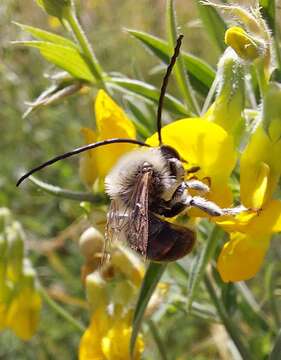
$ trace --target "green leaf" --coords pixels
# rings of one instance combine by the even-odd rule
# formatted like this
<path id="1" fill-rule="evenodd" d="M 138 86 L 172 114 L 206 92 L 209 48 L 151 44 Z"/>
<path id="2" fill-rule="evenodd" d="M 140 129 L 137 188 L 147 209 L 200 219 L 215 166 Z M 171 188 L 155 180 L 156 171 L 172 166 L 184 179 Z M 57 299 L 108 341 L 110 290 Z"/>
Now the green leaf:
<path id="1" fill-rule="evenodd" d="M 77 45 L 72 41 L 66 38 L 50 32 L 34 27 L 22 24 L 16 22 L 12 22 L 16 25 L 19 26 L 22 30 L 27 32 L 37 39 L 56 44 L 74 48 L 74 49 L 78 49 Z"/>
<path id="2" fill-rule="evenodd" d="M 31 47 L 38 48 L 42 56 L 48 61 L 54 64 L 60 68 L 66 71 L 74 77 L 83 80 L 91 82 L 95 82 L 95 79 L 91 72 L 87 63 L 79 52 L 74 48 L 49 42 L 41 41 L 15 41 L 14 44 L 18 45 L 27 46 Z"/>
<path id="3" fill-rule="evenodd" d="M 175 64 L 174 69 L 175 76 L 177 84 L 187 105 L 194 113 L 199 114 L 200 110 L 195 97 L 187 74 L 184 68 L 182 57 L 180 53 Z M 168 0 L 166 10 L 166 25 L 168 36 L 169 41 L 169 46 L 171 53 L 176 44 L 178 35 L 177 32 L 177 26 L 176 15 L 174 5 L 174 0 Z"/>
<path id="4" fill-rule="evenodd" d="M 152 101 L 158 105 L 160 91 L 153 86 L 144 82 L 137 80 L 133 80 L 125 78 L 107 78 L 107 84 L 112 87 L 122 91 L 126 93 L 132 94 L 136 94 L 144 98 Z M 192 115 L 179 100 L 168 94 L 165 95 L 164 107 L 168 110 L 173 112 L 181 116 L 192 116 Z"/>
<path id="5" fill-rule="evenodd" d="M 263 17 L 266 21 L 268 25 L 271 30 L 273 35 L 275 34 L 276 27 L 275 26 L 275 0 L 259 0 L 259 4 L 261 12 Z"/>
<path id="6" fill-rule="evenodd" d="M 188 310 L 190 310 L 194 299 L 195 293 L 204 275 L 207 266 L 209 261 L 212 257 L 215 251 L 216 246 L 218 242 L 218 239 L 223 230 L 215 226 L 205 244 L 205 245 L 196 261 L 194 262 L 191 270 L 191 274 L 188 285 L 188 295 L 187 306 Z"/>
<path id="7" fill-rule="evenodd" d="M 270 355 L 268 360 L 276 360 L 281 359 L 281 328 L 276 338 L 276 340 L 272 351 Z"/>
<path id="8" fill-rule="evenodd" d="M 135 343 L 138 335 L 143 317 L 147 306 L 152 295 L 166 268 L 167 264 L 163 263 L 155 263 L 151 262 L 148 267 L 145 274 L 134 313 L 132 334 L 131 338 L 130 347 L 130 351 L 133 356 Z"/>
<path id="9" fill-rule="evenodd" d="M 41 190 L 51 195 L 62 198 L 81 202 L 83 201 L 90 202 L 95 204 L 99 204 L 104 203 L 105 199 L 105 197 L 101 194 L 97 194 L 95 195 L 89 192 L 90 193 L 74 191 L 63 189 L 57 186 L 52 185 L 48 183 L 41 181 L 33 176 L 29 176 L 29 180 L 33 183 Z"/>
<path id="10" fill-rule="evenodd" d="M 145 139 L 149 137 L 154 131 L 154 129 L 150 129 L 153 127 L 152 126 L 151 120 L 149 124 L 148 120 L 142 110 L 136 105 L 136 101 L 134 101 L 128 97 L 126 99 L 126 104 L 130 112 L 132 113 L 133 117 L 132 121 L 133 121 L 136 127 L 138 133 Z"/>
<path id="11" fill-rule="evenodd" d="M 215 71 L 204 61 L 197 57 L 192 55 L 185 52 L 181 52 L 185 68 L 188 72 L 192 86 L 200 93 L 205 96 L 208 92 L 215 78 Z M 168 43 L 163 40 L 159 38 L 144 32 L 128 29 L 127 31 L 133 36 L 137 39 L 149 50 L 166 64 L 168 64 L 170 60 Z"/>
<path id="12" fill-rule="evenodd" d="M 224 40 L 224 35 L 227 27 L 224 21 L 215 8 L 211 6 L 205 5 L 207 4 L 202 4 L 200 0 L 196 0 L 198 11 L 207 33 L 208 33 L 214 43 L 220 50 L 222 53 L 226 47 Z"/>

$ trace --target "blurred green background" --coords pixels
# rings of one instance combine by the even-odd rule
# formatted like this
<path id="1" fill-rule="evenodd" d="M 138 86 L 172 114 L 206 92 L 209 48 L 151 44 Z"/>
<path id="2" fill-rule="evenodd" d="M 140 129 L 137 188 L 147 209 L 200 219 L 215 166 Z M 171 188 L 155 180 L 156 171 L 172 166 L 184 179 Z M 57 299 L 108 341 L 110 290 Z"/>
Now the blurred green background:
<path id="1" fill-rule="evenodd" d="M 43 284 L 53 290 L 55 294 L 66 293 L 74 298 L 84 299 L 84 293 L 80 279 L 80 268 L 82 261 L 76 242 L 84 225 L 76 221 L 83 213 L 78 203 L 49 196 L 37 190 L 35 186 L 28 182 L 19 189 L 15 187 L 16 179 L 26 170 L 48 158 L 83 144 L 80 129 L 84 126 L 94 126 L 94 117 L 92 103 L 95 91 L 78 96 L 74 95 L 63 102 L 31 113 L 25 120 L 21 117 L 27 107 L 26 103 L 36 98 L 49 83 L 43 74 L 52 72 L 54 68 L 43 60 L 37 50 L 10 45 L 12 40 L 28 39 L 28 35 L 20 30 L 12 21 L 30 25 L 63 34 L 64 30 L 53 17 L 49 17 L 31 0 L 10 0 L 0 2 L 0 79 L 1 85 L 0 108 L 0 130 L 1 134 L 0 151 L 0 205 L 10 208 L 15 216 L 23 225 L 28 235 L 28 245 L 32 261 Z M 163 75 L 154 68 L 160 64 L 135 40 L 126 33 L 126 28 L 142 30 L 165 38 L 165 0 L 140 0 L 136 2 L 128 0 L 81 0 L 77 4 L 81 21 L 101 64 L 106 71 L 120 72 L 132 77 L 142 79 L 159 87 Z M 51 311 L 48 307 L 44 306 L 38 332 L 29 343 L 22 342 L 9 332 L 0 333 L 0 359 L 16 360 L 55 359 L 76 359 L 80 334 Z M 206 322 L 187 316 L 171 307 L 163 321 L 163 336 L 171 355 L 171 359 L 228 359 L 224 347 L 226 336 L 225 332 L 219 324 L 206 327 Z M 178 22 L 184 35 L 184 49 L 204 59 L 214 66 L 220 56 L 220 52 L 207 36 L 201 26 L 194 0 L 176 0 Z M 67 189 L 84 190 L 78 175 L 78 162 L 76 158 L 60 163 L 40 173 L 40 178 Z M 69 301 L 64 305 L 77 319 L 81 319 L 87 324 L 89 315 L 82 305 Z M 50 253 L 47 248 L 51 243 L 56 244 L 63 241 L 63 246 L 58 246 L 58 250 Z M 146 347 L 150 350 L 156 346 L 149 339 Z M 145 359 L 156 359 L 152 349 Z M 168 91 L 176 93 L 172 81 Z M 266 338 L 263 346 L 267 346 Z M 218 348 L 215 343 L 221 344 Z"/>

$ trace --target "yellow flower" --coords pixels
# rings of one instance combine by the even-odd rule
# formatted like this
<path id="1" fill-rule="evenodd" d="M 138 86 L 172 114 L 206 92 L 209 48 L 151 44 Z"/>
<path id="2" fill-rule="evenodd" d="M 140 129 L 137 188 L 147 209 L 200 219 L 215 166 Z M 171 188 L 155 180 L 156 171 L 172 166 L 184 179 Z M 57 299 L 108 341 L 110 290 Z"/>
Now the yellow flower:
<path id="1" fill-rule="evenodd" d="M 136 139 L 136 130 L 131 120 L 126 115 L 122 108 L 117 105 L 106 93 L 104 90 L 99 90 L 95 102 L 96 128 L 96 132 L 88 128 L 81 129 L 87 144 L 93 142 L 99 141 L 111 138 L 125 138 Z M 116 144 L 95 149 L 86 153 L 82 158 L 80 165 L 80 175 L 83 181 L 88 185 L 92 185 L 97 178 L 104 178 L 120 157 L 125 153 L 133 149 L 136 145 L 128 144 Z"/>
<path id="2" fill-rule="evenodd" d="M 173 147 L 178 151 L 180 155 L 187 162 L 186 167 L 199 166 L 200 170 L 195 174 L 200 180 L 207 178 L 210 183 L 211 190 L 207 197 L 222 207 L 228 207 L 232 205 L 232 194 L 228 184 L 228 180 L 236 162 L 236 153 L 234 149 L 233 137 L 227 133 L 222 127 L 212 122 L 205 118 L 187 118 L 172 123 L 162 128 L 162 133 L 163 143 Z M 152 145 L 158 145 L 157 134 L 155 134 L 146 141 Z M 189 212 L 193 216 L 207 216 L 201 211 L 193 209 Z"/>
<path id="3" fill-rule="evenodd" d="M 265 132 L 261 124 L 252 137 L 241 158 L 241 172 L 240 176 L 241 196 L 241 201 L 245 206 L 254 209 L 252 211 L 238 215 L 234 218 L 227 217 L 223 219 L 218 219 L 217 223 L 230 233 L 230 239 L 224 246 L 218 259 L 218 269 L 221 276 L 224 281 L 237 281 L 250 279 L 259 271 L 269 245 L 272 234 L 281 231 L 281 201 L 272 199 L 273 194 L 275 190 L 280 177 L 281 171 L 280 157 L 281 149 L 281 141 L 273 142 Z"/>
<path id="4" fill-rule="evenodd" d="M 6 317 L 6 324 L 17 336 L 23 340 L 29 340 L 33 336 L 36 331 L 38 326 L 39 316 L 41 308 L 41 298 L 39 294 L 36 290 L 28 287 L 22 289 L 18 295 L 13 299 L 8 309 Z"/>
<path id="5" fill-rule="evenodd" d="M 233 26 L 226 31 L 225 36 L 225 43 L 233 48 L 236 52 L 242 59 L 252 61 L 259 57 L 264 50 L 263 43 L 259 40 L 251 36 L 243 29 L 241 27 Z"/>
<path id="6" fill-rule="evenodd" d="M 218 83 L 217 96 L 215 102 L 210 107 L 203 117 L 204 118 L 219 125 L 230 134 L 234 137 L 235 144 L 238 144 L 240 139 L 241 134 L 244 129 L 244 120 L 242 115 L 243 113 L 245 99 L 244 72 L 244 66 L 241 62 L 238 57 L 232 49 L 228 48 L 223 55 L 218 63 L 217 78 Z"/>
<path id="7" fill-rule="evenodd" d="M 6 313 L 6 326 L 10 328 L 18 337 L 24 340 L 29 340 L 37 330 L 41 308 L 41 298 L 37 288 L 36 275 L 28 259 L 25 259 L 23 265 L 23 273 L 19 282 L 15 285 L 10 298 Z"/>
<path id="8" fill-rule="evenodd" d="M 132 329 L 131 324 L 131 320 L 132 312 L 130 311 L 124 314 L 119 311 L 111 315 L 107 311 L 106 307 L 101 307 L 94 312 L 89 328 L 85 332 L 81 339 L 79 353 L 79 360 L 130 360 L 131 358 L 129 351 L 130 345 L 129 347 Z M 136 360 L 140 358 L 144 348 L 142 337 L 139 335 L 136 342 L 134 358 Z"/>

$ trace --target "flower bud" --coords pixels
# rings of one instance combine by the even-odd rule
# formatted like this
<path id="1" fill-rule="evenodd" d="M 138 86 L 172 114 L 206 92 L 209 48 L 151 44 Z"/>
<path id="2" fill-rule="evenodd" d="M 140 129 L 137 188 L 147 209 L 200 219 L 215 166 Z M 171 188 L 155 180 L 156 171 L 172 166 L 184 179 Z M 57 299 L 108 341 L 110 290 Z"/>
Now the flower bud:
<path id="1" fill-rule="evenodd" d="M 253 61 L 263 55 L 265 51 L 265 45 L 262 41 L 255 38 L 246 33 L 246 31 L 240 27 L 235 26 L 228 29 L 225 34 L 225 43 L 234 49 L 238 56 L 243 59 L 249 61 Z"/>
<path id="2" fill-rule="evenodd" d="M 7 259 L 7 253 L 8 247 L 7 240 L 4 234 L 0 234 L 0 303 L 1 301 L 1 297 L 4 291 L 4 288 L 6 283 L 6 279 Z"/>
<path id="3" fill-rule="evenodd" d="M 229 134 L 233 135 L 236 143 L 237 143 L 244 128 L 244 121 L 242 114 L 244 107 L 245 94 L 244 81 L 244 67 L 238 57 L 232 49 L 228 47 L 218 64 L 217 76 L 218 86 L 217 96 L 215 101 L 204 116 L 207 120 L 212 121 L 224 128 L 227 132 Z"/>
<path id="4" fill-rule="evenodd" d="M 120 273 L 124 275 L 126 279 L 130 280 L 135 286 L 140 286 L 144 273 L 143 265 L 139 258 L 131 251 L 129 249 L 125 248 L 120 245 L 112 250 L 111 259 L 111 263 L 114 268 Z"/>
<path id="5" fill-rule="evenodd" d="M 38 326 L 39 317 L 41 309 L 42 304 L 40 295 L 38 289 L 37 290 L 36 276 L 35 272 L 28 260 L 25 260 L 24 265 L 23 273 L 21 281 L 21 286 L 15 298 L 13 298 L 11 303 L 8 309 L 6 321 L 7 321 L 7 325 L 17 336 L 23 340 L 29 340 L 34 334 Z"/>
<path id="6" fill-rule="evenodd" d="M 106 281 L 103 280 L 99 272 L 96 271 L 86 277 L 86 285 L 87 299 L 89 303 L 92 312 L 94 311 L 101 306 L 101 307 L 105 307 L 107 306 L 109 302 L 109 298 L 106 285 L 107 285 Z"/>
<path id="7" fill-rule="evenodd" d="M 91 260 L 95 258 L 100 257 L 103 252 L 104 246 L 104 237 L 97 229 L 93 227 L 90 227 L 84 231 L 80 237 L 79 242 L 79 246 L 81 254 L 88 260 Z"/>
<path id="8" fill-rule="evenodd" d="M 22 274 L 23 268 L 24 244 L 25 235 L 21 226 L 19 222 L 13 222 L 13 224 L 8 227 L 6 231 L 7 235 L 8 251 L 7 257 L 8 265 L 8 274 L 9 278 L 13 281 L 18 281 Z"/>
<path id="9" fill-rule="evenodd" d="M 73 1 L 71 0 L 36 0 L 38 5 L 44 9 L 49 15 L 54 16 L 59 18 L 63 18 L 64 16 L 64 12 L 69 9 L 73 6 Z"/>
<path id="10" fill-rule="evenodd" d="M 278 142 L 281 138 L 281 85 L 276 82 L 270 82 L 267 88 L 264 98 L 262 114 L 262 120 L 264 129 L 270 138 L 272 142 Z"/>
<path id="11" fill-rule="evenodd" d="M 12 216 L 10 210 L 7 208 L 4 207 L 0 208 L 0 233 L 4 232 L 5 229 L 11 221 L 12 220 Z"/>

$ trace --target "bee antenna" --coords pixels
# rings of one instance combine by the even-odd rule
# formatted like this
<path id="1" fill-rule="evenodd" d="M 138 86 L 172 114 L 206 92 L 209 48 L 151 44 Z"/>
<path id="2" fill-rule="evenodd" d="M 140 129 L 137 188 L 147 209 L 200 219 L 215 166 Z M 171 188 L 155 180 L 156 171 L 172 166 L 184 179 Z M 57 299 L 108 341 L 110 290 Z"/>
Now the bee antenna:
<path id="1" fill-rule="evenodd" d="M 165 76 L 164 76 L 161 88 L 158 106 L 157 115 L 157 128 L 159 143 L 159 145 L 162 145 L 162 138 L 161 134 L 162 122 L 162 111 L 164 99 L 170 75 L 175 64 L 180 51 L 181 44 L 182 42 L 183 36 L 181 33 L 178 38 L 175 46 L 173 55 L 167 68 Z"/>
<path id="2" fill-rule="evenodd" d="M 127 143 L 134 144 L 142 146 L 150 147 L 151 146 L 141 141 L 133 139 L 119 138 L 114 138 L 112 139 L 108 139 L 86 145 L 72 150 L 63 154 L 57 156 L 51 159 L 32 169 L 21 177 L 17 182 L 16 186 L 18 186 L 27 178 L 34 173 L 52 164 L 64 159 L 83 152 L 102 146 L 111 144 L 122 143 Z"/>

